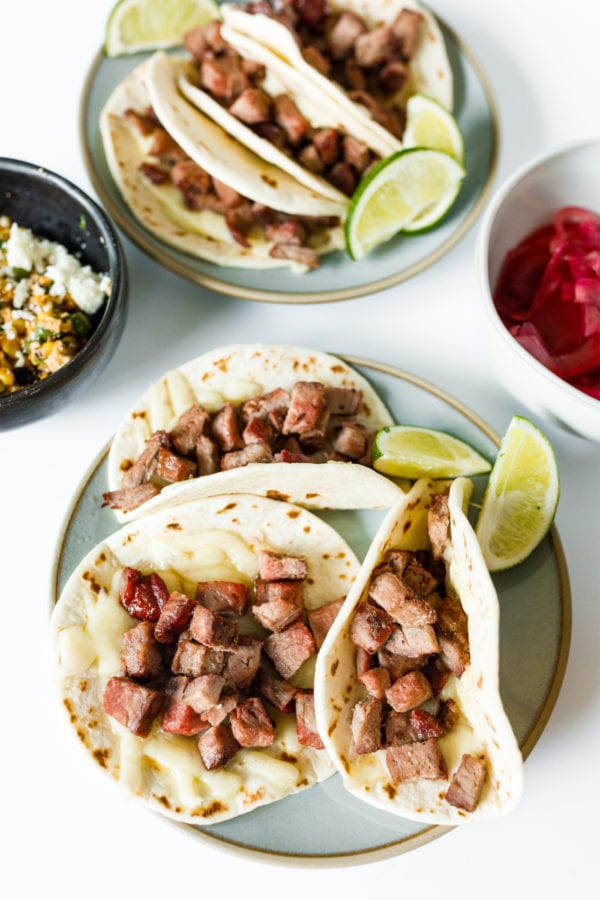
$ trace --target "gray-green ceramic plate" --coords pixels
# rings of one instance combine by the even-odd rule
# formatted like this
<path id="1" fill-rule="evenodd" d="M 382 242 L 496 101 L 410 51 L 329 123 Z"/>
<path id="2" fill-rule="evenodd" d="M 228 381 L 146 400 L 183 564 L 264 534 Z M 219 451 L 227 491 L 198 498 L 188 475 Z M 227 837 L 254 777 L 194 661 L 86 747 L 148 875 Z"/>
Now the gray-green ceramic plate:
<path id="1" fill-rule="evenodd" d="M 130 239 L 164 267 L 193 282 L 218 292 L 254 301 L 299 303 L 328 302 L 361 296 L 390 287 L 411 277 L 433 264 L 444 255 L 464 236 L 481 211 L 491 188 L 498 155 L 499 127 L 495 101 L 487 76 L 470 50 L 454 32 L 441 23 L 454 76 L 455 94 L 455 114 L 464 138 L 467 174 L 457 201 L 444 221 L 429 233 L 411 236 L 399 236 L 371 253 L 361 262 L 353 262 L 343 250 L 324 257 L 321 268 L 302 276 L 282 269 L 259 271 L 217 266 L 182 253 L 161 242 L 141 225 L 123 202 L 109 172 L 103 151 L 98 124 L 101 109 L 117 83 L 142 61 L 145 56 L 106 58 L 100 50 L 92 63 L 84 87 L 80 111 L 80 138 L 85 164 L 96 192 L 108 212 Z"/>
<path id="2" fill-rule="evenodd" d="M 408 821 L 373 809 L 346 794 L 337 774 L 324 783 L 230 821 L 208 827 L 178 825 L 214 847 L 252 855 L 264 861 L 302 865 L 348 865 L 407 852 L 446 833 L 450 828 Z M 525 758 L 539 739 L 556 701 L 565 670 L 570 640 L 571 616 L 569 580 L 558 533 L 555 528 L 524 564 L 493 577 L 501 604 L 501 695 Z M 469 442 L 491 460 L 495 457 L 499 440 L 495 432 L 467 408 L 441 390 L 405 372 L 365 360 L 346 357 L 373 385 L 388 405 L 396 421 L 444 429 Z M 107 490 L 106 447 L 92 464 L 76 494 L 57 545 L 52 590 L 54 603 L 69 575 L 85 553 L 118 527 L 111 511 L 100 508 L 102 491 Z M 361 560 L 384 513 L 369 511 L 333 511 L 320 514 L 343 534 Z M 478 477 L 474 499 L 480 499 L 486 480 Z"/>

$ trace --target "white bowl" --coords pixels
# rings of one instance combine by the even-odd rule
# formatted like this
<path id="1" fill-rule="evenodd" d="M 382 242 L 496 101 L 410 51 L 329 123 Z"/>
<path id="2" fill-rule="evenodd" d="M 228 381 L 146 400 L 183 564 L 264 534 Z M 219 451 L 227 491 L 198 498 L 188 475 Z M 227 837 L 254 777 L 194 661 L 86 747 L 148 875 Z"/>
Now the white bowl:
<path id="1" fill-rule="evenodd" d="M 517 170 L 496 192 L 485 214 L 479 233 L 476 256 L 481 288 L 488 317 L 494 331 L 494 363 L 503 385 L 530 409 L 543 418 L 585 437 L 600 441 L 600 402 L 575 388 L 551 372 L 526 351 L 511 335 L 500 319 L 493 302 L 493 293 L 503 261 L 508 251 L 534 230 L 551 221 L 555 212 L 563 206 L 582 206 L 600 214 L 600 138 L 567 144 L 556 150 L 537 157 Z"/>

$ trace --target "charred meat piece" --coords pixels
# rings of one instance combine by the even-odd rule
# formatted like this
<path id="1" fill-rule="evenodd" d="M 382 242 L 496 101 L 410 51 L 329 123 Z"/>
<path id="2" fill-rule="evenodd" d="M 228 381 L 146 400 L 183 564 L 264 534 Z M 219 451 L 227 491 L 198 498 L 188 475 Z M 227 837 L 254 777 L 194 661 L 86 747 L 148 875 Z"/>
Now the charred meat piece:
<path id="1" fill-rule="evenodd" d="M 354 747 L 354 751 L 358 754 L 372 753 L 380 749 L 382 745 L 381 735 L 382 717 L 382 701 L 373 697 L 355 703 L 352 718 L 351 729 Z"/>
<path id="2" fill-rule="evenodd" d="M 235 100 L 229 108 L 229 112 L 234 116 L 243 122 L 249 125 L 254 125 L 270 121 L 271 101 L 268 95 L 261 88 L 246 88 Z"/>
<path id="3" fill-rule="evenodd" d="M 434 559 L 443 559 L 445 551 L 449 545 L 450 537 L 450 516 L 448 504 L 448 495 L 443 493 L 434 495 L 432 499 L 430 508 L 428 511 L 428 532 Z"/>
<path id="4" fill-rule="evenodd" d="M 328 413 L 325 386 L 319 382 L 310 382 L 300 381 L 295 383 L 291 391 L 289 408 L 282 429 L 283 434 L 297 434 L 301 436 L 323 427 L 323 414 Z"/>
<path id="5" fill-rule="evenodd" d="M 239 206 L 243 202 L 243 198 L 236 190 L 213 176 L 212 179 L 212 184 L 216 194 L 219 199 L 223 204 L 226 210 L 232 210 Z"/>
<path id="6" fill-rule="evenodd" d="M 276 96 L 273 100 L 274 119 L 276 124 L 283 129 L 288 142 L 295 147 L 306 137 L 311 129 L 310 121 L 301 113 L 293 99 L 289 95 L 281 94 Z"/>
<path id="7" fill-rule="evenodd" d="M 272 425 L 266 418 L 255 416 L 249 420 L 243 431 L 242 436 L 245 445 L 252 444 L 266 444 L 270 445 L 274 438 L 274 430 Z"/>
<path id="8" fill-rule="evenodd" d="M 304 25 L 313 30 L 320 30 L 324 28 L 329 14 L 329 9 L 326 0 L 292 0 L 290 5 L 296 13 L 298 17 L 299 24 Z M 284 8 L 287 5 L 286 0 L 282 0 L 281 4 Z"/>
<path id="9" fill-rule="evenodd" d="M 352 419 L 344 419 L 340 424 L 340 428 L 336 436 L 333 447 L 335 451 L 350 459 L 355 461 L 359 460 L 364 456 L 368 446 L 368 435 L 366 427 Z"/>
<path id="10" fill-rule="evenodd" d="M 357 674 L 359 678 L 375 664 L 375 656 L 369 653 L 359 646 L 356 652 L 355 662 Z"/>
<path id="11" fill-rule="evenodd" d="M 406 712 L 417 707 L 432 697 L 431 687 L 425 676 L 420 670 L 415 670 L 398 677 L 386 692 L 386 698 L 390 706 L 397 712 Z"/>
<path id="12" fill-rule="evenodd" d="M 269 250 L 269 255 L 274 258 L 289 260 L 309 269 L 315 269 L 319 268 L 319 258 L 317 252 L 310 248 L 293 244 L 276 244 Z"/>
<path id="13" fill-rule="evenodd" d="M 213 673 L 199 676 L 192 679 L 185 688 L 183 695 L 183 700 L 187 703 L 198 713 L 203 713 L 216 705 L 219 701 L 226 679 L 221 675 Z"/>
<path id="14" fill-rule="evenodd" d="M 267 224 L 265 231 L 267 239 L 277 244 L 295 244 L 299 246 L 304 243 L 307 237 L 307 232 L 306 228 L 301 222 L 296 219 L 289 219 L 289 220 L 277 223 Z"/>
<path id="15" fill-rule="evenodd" d="M 336 60 L 341 60 L 352 54 L 356 41 L 358 37 L 367 33 L 367 27 L 361 18 L 357 15 L 348 11 L 344 11 L 336 21 L 328 36 L 328 43 L 331 56 Z"/>
<path id="16" fill-rule="evenodd" d="M 133 125 L 141 136 L 146 137 L 152 134 L 158 128 L 158 123 L 155 117 L 150 115 L 138 112 L 132 108 L 127 108 L 124 113 L 125 118 L 129 123 Z"/>
<path id="17" fill-rule="evenodd" d="M 111 677 L 108 681 L 104 692 L 103 703 L 105 712 L 130 730 L 135 735 L 141 737 L 147 737 L 150 732 L 154 720 L 163 707 L 164 699 L 162 692 L 156 691 L 121 677 Z"/>
<path id="18" fill-rule="evenodd" d="M 397 47 L 404 60 L 410 60 L 414 52 L 416 42 L 418 35 L 419 26 L 423 18 L 419 12 L 405 8 L 399 14 L 393 22 L 391 26 L 391 30 Z"/>
<path id="19" fill-rule="evenodd" d="M 413 742 L 398 746 L 394 745 L 386 751 L 386 763 L 393 783 L 398 784 L 403 782 L 424 779 L 447 779 L 447 772 L 445 763 L 436 740 L 432 739 L 422 742 Z"/>
<path id="20" fill-rule="evenodd" d="M 226 655 L 224 675 L 241 689 L 247 688 L 251 683 L 257 673 L 260 661 L 262 642 L 258 640 L 245 635 L 239 635 L 237 647 Z"/>
<path id="21" fill-rule="evenodd" d="M 334 165 L 328 174 L 328 180 L 343 193 L 351 197 L 357 185 L 357 178 L 355 173 L 351 166 L 346 161 L 340 161 Z"/>
<path id="22" fill-rule="evenodd" d="M 384 700 L 386 695 L 386 691 L 391 687 L 391 678 L 389 670 L 383 667 L 375 667 L 369 669 L 361 675 L 358 676 L 359 681 L 364 684 L 370 695 L 380 700 Z"/>
<path id="23" fill-rule="evenodd" d="M 147 162 L 142 162 L 139 167 L 139 169 L 142 173 L 152 184 L 157 185 L 163 184 L 172 179 L 168 169 L 157 166 Z"/>
<path id="24" fill-rule="evenodd" d="M 230 56 L 212 57 L 204 56 L 200 64 L 200 76 L 201 84 L 215 99 L 227 103 L 235 98 L 250 86 L 250 81 L 237 56 Z"/>
<path id="25" fill-rule="evenodd" d="M 220 470 L 220 460 L 221 454 L 216 444 L 206 435 L 201 435 L 198 439 L 195 446 L 195 454 L 198 476 L 208 475 L 213 474 Z"/>
<path id="26" fill-rule="evenodd" d="M 375 653 L 386 641 L 394 629 L 395 623 L 385 610 L 367 602 L 362 602 L 358 607 L 353 618 L 350 630 L 350 639 L 369 654 Z"/>
<path id="27" fill-rule="evenodd" d="M 302 54 L 306 62 L 315 68 L 318 72 L 326 77 L 330 76 L 331 66 L 329 60 L 316 47 L 309 45 L 302 50 Z"/>
<path id="28" fill-rule="evenodd" d="M 389 670 L 392 680 L 399 678 L 409 672 L 422 667 L 429 658 L 428 656 L 411 657 L 401 654 L 391 653 L 387 648 L 387 644 L 377 652 L 377 657 L 380 665 Z"/>
<path id="29" fill-rule="evenodd" d="M 324 745 L 317 728 L 314 704 L 314 695 L 313 691 L 298 691 L 296 695 L 296 731 L 299 743 L 305 746 L 309 746 L 318 749 L 324 749 Z"/>
<path id="30" fill-rule="evenodd" d="M 155 572 L 145 576 L 139 571 L 130 567 L 125 567 L 122 572 L 119 587 L 119 602 L 128 613 L 134 618 L 144 621 L 157 622 L 162 608 L 168 599 L 169 593 L 163 580 Z"/>
<path id="31" fill-rule="evenodd" d="M 230 612 L 241 615 L 245 612 L 251 590 L 244 583 L 225 581 L 197 582 L 195 597 L 196 601 L 215 613 Z"/>
<path id="32" fill-rule="evenodd" d="M 340 135 L 334 128 L 328 127 L 316 129 L 312 136 L 312 142 L 316 148 L 321 159 L 326 167 L 333 165 L 338 159 L 340 152 Z"/>
<path id="33" fill-rule="evenodd" d="M 103 506 L 108 506 L 113 509 L 117 509 L 123 512 L 130 512 L 160 493 L 160 487 L 150 482 L 133 487 L 103 493 Z"/>
<path id="34" fill-rule="evenodd" d="M 391 95 L 398 93 L 402 88 L 407 80 L 409 75 L 407 67 L 401 62 L 397 60 L 392 60 L 385 65 L 378 74 L 378 82 L 384 94 Z"/>
<path id="35" fill-rule="evenodd" d="M 266 581 L 258 578 L 255 583 L 255 595 L 257 605 L 281 599 L 294 604 L 302 609 L 304 604 L 303 599 L 303 588 L 302 581 L 298 580 L 280 580 Z"/>
<path id="36" fill-rule="evenodd" d="M 300 581 L 304 580 L 307 576 L 308 571 L 307 562 L 304 557 L 291 557 L 265 550 L 261 550 L 258 555 L 259 569 L 259 576 L 264 581 L 272 581 L 289 580 Z"/>
<path id="37" fill-rule="evenodd" d="M 198 741 L 198 747 L 204 766 L 208 771 L 224 765 L 231 759 L 240 748 L 230 728 L 222 724 L 210 728 L 202 734 Z"/>
<path id="38" fill-rule="evenodd" d="M 384 724 L 384 741 L 386 747 L 402 746 L 413 741 L 413 737 L 411 732 L 408 713 L 397 712 L 393 709 L 387 708 Z"/>
<path id="39" fill-rule="evenodd" d="M 226 453 L 221 457 L 221 470 L 243 467 L 252 463 L 270 463 L 273 459 L 273 453 L 269 444 L 264 442 L 248 444 L 239 450 Z"/>
<path id="40" fill-rule="evenodd" d="M 362 400 L 362 391 L 352 388 L 325 387 L 326 405 L 331 415 L 351 416 L 355 415 L 359 410 Z"/>
<path id="41" fill-rule="evenodd" d="M 387 568 L 383 568 L 372 580 L 369 589 L 369 596 L 391 615 L 399 624 L 414 627 L 434 623 L 437 619 L 437 613 L 434 607 L 425 599 L 417 595 L 404 581 Z"/>
<path id="42" fill-rule="evenodd" d="M 232 403 L 228 403 L 213 415 L 211 422 L 211 429 L 213 437 L 222 452 L 226 453 L 243 447 L 243 441 L 240 433 L 236 408 Z"/>
<path id="43" fill-rule="evenodd" d="M 298 621 L 293 624 L 283 631 L 269 635 L 264 642 L 264 648 L 266 653 L 272 661 L 278 673 L 285 679 L 289 679 L 316 651 L 315 641 L 309 630 L 302 622 Z"/>
<path id="44" fill-rule="evenodd" d="M 255 223 L 252 213 L 252 206 L 248 201 L 236 207 L 228 209 L 225 215 L 226 224 L 232 236 L 237 243 L 246 248 L 251 246 L 248 235 Z"/>
<path id="45" fill-rule="evenodd" d="M 179 638 L 176 652 L 171 664 L 172 673 L 195 677 L 210 673 L 222 673 L 225 663 L 225 652 L 209 648 L 189 639 L 184 633 Z"/>
<path id="46" fill-rule="evenodd" d="M 459 767 L 452 777 L 451 783 L 446 795 L 446 800 L 451 806 L 473 813 L 477 806 L 484 786 L 486 775 L 486 768 L 484 760 L 470 754 L 463 754 Z"/>
<path id="47" fill-rule="evenodd" d="M 239 700 L 239 693 L 235 685 L 227 681 L 220 695 L 218 703 L 214 706 L 205 711 L 202 715 L 207 720 L 208 724 L 213 726 L 221 724 L 235 708 Z"/>
<path id="48" fill-rule="evenodd" d="M 184 455 L 193 453 L 199 439 L 204 436 L 204 431 L 209 419 L 209 413 L 199 404 L 194 404 L 179 417 L 169 433 L 169 437 L 177 453 Z"/>
<path id="49" fill-rule="evenodd" d="M 145 447 L 140 455 L 125 472 L 123 476 L 123 487 L 128 488 L 135 487 L 145 482 L 150 481 L 154 474 L 156 466 L 156 462 L 160 448 L 171 449 L 171 443 L 166 431 L 156 431 L 145 443 Z"/>
<path id="50" fill-rule="evenodd" d="M 451 671 L 439 655 L 429 659 L 424 667 L 424 673 L 431 684 L 434 695 L 439 694 L 447 682 L 451 674 Z"/>
<path id="51" fill-rule="evenodd" d="M 342 150 L 343 160 L 349 164 L 360 176 L 368 166 L 371 160 L 371 153 L 368 145 L 364 142 L 351 135 L 345 135 L 342 144 Z"/>
<path id="52" fill-rule="evenodd" d="M 446 733 L 452 729 L 457 722 L 460 716 L 460 711 L 455 701 L 450 698 L 447 698 L 441 702 L 437 715 L 437 719 L 443 732 Z"/>
<path id="53" fill-rule="evenodd" d="M 270 392 L 254 397 L 244 403 L 242 408 L 242 412 L 246 422 L 255 417 L 267 417 L 269 421 L 277 431 L 280 431 L 290 402 L 290 397 L 287 391 L 282 388 L 277 388 Z"/>
<path id="54" fill-rule="evenodd" d="M 287 146 L 286 136 L 284 130 L 273 122 L 265 122 L 254 126 L 254 130 L 258 135 L 271 143 L 277 148 L 281 150 L 285 150 Z"/>
<path id="55" fill-rule="evenodd" d="M 317 650 L 321 647 L 329 630 L 333 624 L 343 604 L 345 598 L 343 597 L 308 612 L 308 621 L 315 640 Z"/>
<path id="56" fill-rule="evenodd" d="M 307 144 L 300 152 L 298 158 L 300 164 L 315 174 L 321 174 L 325 171 L 325 166 L 321 157 L 315 145 L 313 144 Z"/>
<path id="57" fill-rule="evenodd" d="M 438 585 L 437 579 L 421 564 L 417 558 L 411 555 L 401 575 L 403 581 L 407 584 L 419 595 L 423 597 L 430 595 Z"/>
<path id="58" fill-rule="evenodd" d="M 470 661 L 468 629 L 468 619 L 459 601 L 447 596 L 443 602 L 438 615 L 438 621 L 436 629 L 441 652 L 446 656 L 456 676 L 460 678 Z"/>
<path id="59" fill-rule="evenodd" d="M 170 177 L 173 184 L 179 189 L 184 192 L 191 191 L 201 194 L 209 194 L 212 188 L 211 176 L 191 159 L 185 159 L 175 164 L 170 171 Z M 190 452 L 186 450 L 179 450 L 179 452 Z"/>
<path id="60" fill-rule="evenodd" d="M 409 714 L 410 731 L 413 735 L 413 740 L 420 741 L 425 741 L 434 738 L 440 738 L 444 733 L 444 729 L 433 715 L 425 710 L 419 709 L 413 709 Z"/>
<path id="61" fill-rule="evenodd" d="M 282 599 L 277 599 L 262 604 L 253 606 L 252 611 L 255 617 L 263 627 L 274 632 L 281 632 L 300 618 L 301 612 L 297 605 L 289 601 Z"/>
<path id="62" fill-rule="evenodd" d="M 435 632 L 432 626 L 399 627 L 392 633 L 384 648 L 391 653 L 412 659 L 413 663 L 418 659 L 430 654 L 439 652 L 439 646 Z"/>
<path id="63" fill-rule="evenodd" d="M 280 712 L 287 713 L 292 712 L 294 708 L 294 701 L 299 690 L 286 681 L 275 676 L 269 673 L 264 669 L 260 668 L 257 674 L 257 683 L 258 689 L 264 698 L 276 709 Z"/>
<path id="64" fill-rule="evenodd" d="M 178 162 L 188 159 L 187 154 L 163 128 L 157 128 L 154 134 L 153 141 L 148 151 L 148 155 L 155 157 L 162 163 L 168 166 L 173 166 Z"/>
<path id="65" fill-rule="evenodd" d="M 273 745 L 275 734 L 273 724 L 267 714 L 261 701 L 258 697 L 250 697 L 245 700 L 241 701 L 232 712 L 230 718 L 232 733 L 240 745 L 244 747 L 264 747 Z"/>
<path id="66" fill-rule="evenodd" d="M 154 637 L 154 626 L 148 621 L 143 621 L 134 627 L 124 632 L 121 654 L 121 662 L 125 675 L 131 678 L 148 678 L 158 675 L 162 666 L 162 658 L 159 647 Z"/>
<path id="67" fill-rule="evenodd" d="M 196 463 L 163 448 L 159 450 L 156 468 L 156 477 L 166 482 L 171 483 L 180 482 L 195 477 L 196 473 Z"/>
<path id="68" fill-rule="evenodd" d="M 196 604 L 194 600 L 181 592 L 175 591 L 170 594 L 168 599 L 161 611 L 154 630 L 154 636 L 157 641 L 164 643 L 172 641 L 188 627 L 194 609 Z"/>
<path id="69" fill-rule="evenodd" d="M 385 25 L 381 25 L 365 33 L 358 36 L 354 44 L 354 53 L 356 60 L 361 67 L 366 68 L 373 68 L 392 57 L 394 50 L 394 38 L 391 28 Z"/>
<path id="70" fill-rule="evenodd" d="M 215 613 L 200 604 L 196 604 L 189 626 L 191 637 L 199 643 L 216 650 L 232 650 L 237 646 L 238 634 L 238 626 L 236 622 Z"/>
<path id="71" fill-rule="evenodd" d="M 162 720 L 162 728 L 165 732 L 189 736 L 197 734 L 208 727 L 208 723 L 203 716 L 193 710 L 191 706 L 182 699 L 186 686 L 190 683 L 190 678 L 183 676 L 173 676 L 167 683 L 165 687 L 166 699 Z"/>

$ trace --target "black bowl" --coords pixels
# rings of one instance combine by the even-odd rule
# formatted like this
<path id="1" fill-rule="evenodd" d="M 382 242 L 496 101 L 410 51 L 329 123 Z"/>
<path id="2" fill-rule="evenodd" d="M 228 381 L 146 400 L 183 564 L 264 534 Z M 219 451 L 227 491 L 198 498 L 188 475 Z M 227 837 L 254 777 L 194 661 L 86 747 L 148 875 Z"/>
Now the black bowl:
<path id="1" fill-rule="evenodd" d="M 100 375 L 112 356 L 123 333 L 127 311 L 127 270 L 123 250 L 113 225 L 100 207 L 79 188 L 61 176 L 40 166 L 14 159 L 0 158 L 0 215 L 6 215 L 19 225 L 30 228 L 36 235 L 60 243 L 96 272 L 108 272 L 112 281 L 112 290 L 101 311 L 90 339 L 71 361 L 43 380 L 23 387 L 12 393 L 0 395 L 0 430 L 6 430 L 56 412 Z"/>

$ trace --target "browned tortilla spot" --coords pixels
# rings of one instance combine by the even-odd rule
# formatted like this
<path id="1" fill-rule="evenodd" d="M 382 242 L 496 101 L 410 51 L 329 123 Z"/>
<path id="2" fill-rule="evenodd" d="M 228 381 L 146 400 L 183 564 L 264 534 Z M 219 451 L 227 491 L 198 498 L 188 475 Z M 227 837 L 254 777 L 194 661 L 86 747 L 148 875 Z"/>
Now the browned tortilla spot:
<path id="1" fill-rule="evenodd" d="M 345 369 L 342 365 L 338 364 L 337 364 L 330 366 L 330 370 L 334 373 L 342 373 L 346 370 Z"/>
<path id="2" fill-rule="evenodd" d="M 171 522 L 166 525 L 167 529 L 179 531 L 183 530 L 181 524 L 177 522 Z"/>
<path id="3" fill-rule="evenodd" d="M 271 187 L 275 188 L 279 187 L 278 186 L 277 180 L 270 177 L 262 173 L 261 178 L 262 180 Z"/>
<path id="4" fill-rule="evenodd" d="M 328 553 L 324 553 L 323 555 L 322 553 L 322 557 L 325 561 L 326 560 L 330 558 L 330 554 Z"/>
<path id="5" fill-rule="evenodd" d="M 406 533 L 410 528 L 412 523 L 409 521 L 408 521 L 404 524 L 403 528 L 403 532 Z"/>
<path id="6" fill-rule="evenodd" d="M 95 564 L 99 565 L 104 562 L 107 558 L 105 553 L 101 552 Z"/>
<path id="7" fill-rule="evenodd" d="M 166 808 L 168 809 L 172 808 L 168 798 L 164 795 L 160 795 L 152 794 L 153 797 Z"/>
<path id="8" fill-rule="evenodd" d="M 259 787 L 255 792 L 251 793 L 245 792 L 245 797 L 244 801 L 243 801 L 245 805 L 256 803 L 264 797 L 265 791 L 263 787 Z"/>
<path id="9" fill-rule="evenodd" d="M 132 413 L 132 417 L 133 419 L 140 418 L 145 419 L 147 416 L 147 412 L 146 410 L 142 410 L 140 411 L 136 411 Z"/>
<path id="10" fill-rule="evenodd" d="M 269 490 L 265 493 L 267 498 L 281 501 L 285 502 L 289 500 L 289 495 L 284 494 L 279 492 L 275 490 Z"/>
<path id="11" fill-rule="evenodd" d="M 339 659 L 335 659 L 337 660 L 334 660 L 330 668 L 330 672 L 331 676 L 334 676 L 338 668 L 339 664 Z"/>
<path id="12" fill-rule="evenodd" d="M 227 357 L 223 358 L 215 361 L 214 366 L 222 371 L 222 372 L 227 373 L 228 371 L 228 365 L 231 359 L 231 355 Z"/>
<path id="13" fill-rule="evenodd" d="M 106 748 L 96 748 L 92 754 L 98 764 L 103 768 L 108 768 L 108 764 L 110 757 L 111 753 L 110 749 Z"/>
<path id="14" fill-rule="evenodd" d="M 279 757 L 282 761 L 287 762 L 294 764 L 298 761 L 296 755 L 290 754 L 283 750 Z"/>
<path id="15" fill-rule="evenodd" d="M 125 459 L 120 463 L 120 467 L 121 471 L 125 472 L 129 470 L 133 465 L 133 461 L 129 459 Z"/>
<path id="16" fill-rule="evenodd" d="M 319 496 L 319 493 L 307 493 L 305 496 L 306 499 L 310 499 L 315 498 Z"/>
<path id="17" fill-rule="evenodd" d="M 78 685 L 79 691 L 83 692 L 87 690 L 88 684 L 87 680 L 83 679 L 79 681 Z"/>
<path id="18" fill-rule="evenodd" d="M 396 787 L 389 782 L 383 785 L 383 789 L 387 794 L 390 800 L 393 800 L 396 795 Z"/>
<path id="19" fill-rule="evenodd" d="M 222 514 L 228 511 L 233 509 L 237 506 L 237 502 L 231 502 L 217 512 L 219 513 L 217 514 Z"/>
<path id="20" fill-rule="evenodd" d="M 287 512 L 287 516 L 292 519 L 293 519 L 299 516 L 299 514 L 300 514 L 298 510 L 291 510 Z"/>
<path id="21" fill-rule="evenodd" d="M 89 572 L 85 572 L 82 576 L 84 580 L 88 581 L 91 589 L 96 595 L 100 591 L 102 586 L 96 581 L 93 574 Z"/>
<path id="22" fill-rule="evenodd" d="M 298 788 L 306 786 L 308 786 L 309 782 L 306 778 L 302 778 L 304 779 L 300 779 L 297 783 Z"/>
<path id="23" fill-rule="evenodd" d="M 311 530 L 311 529 L 310 525 L 306 525 L 308 526 L 304 526 L 303 531 L 308 534 Z"/>
<path id="24" fill-rule="evenodd" d="M 203 818 L 209 818 L 221 812 L 227 812 L 227 806 L 218 801 L 214 801 L 210 806 L 196 810 L 191 814 L 194 816 L 200 816 Z"/>

